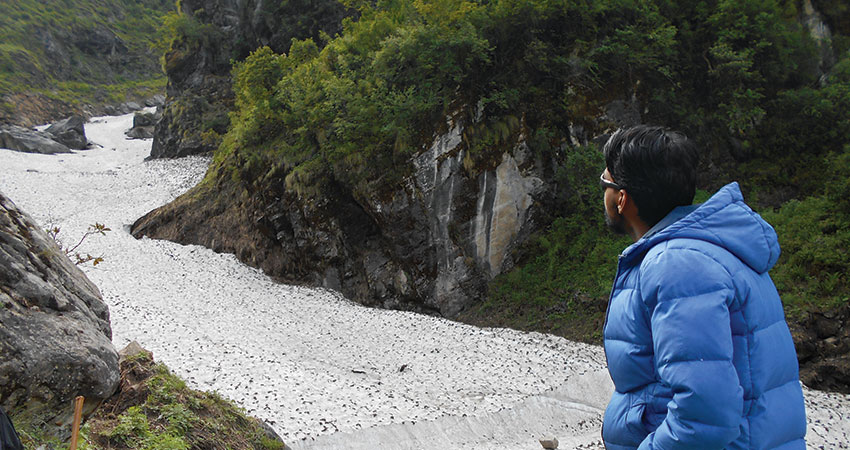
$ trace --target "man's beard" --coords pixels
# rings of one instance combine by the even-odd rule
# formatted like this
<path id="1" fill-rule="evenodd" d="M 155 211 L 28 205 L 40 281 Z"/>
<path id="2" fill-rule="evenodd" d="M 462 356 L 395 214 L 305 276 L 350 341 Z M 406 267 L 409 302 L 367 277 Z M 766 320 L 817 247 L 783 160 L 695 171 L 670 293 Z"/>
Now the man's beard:
<path id="1" fill-rule="evenodd" d="M 621 235 L 625 235 L 626 231 L 624 225 L 624 218 L 622 215 L 618 214 L 613 218 L 609 215 L 607 209 L 606 209 L 604 213 L 606 226 L 616 234 Z"/>

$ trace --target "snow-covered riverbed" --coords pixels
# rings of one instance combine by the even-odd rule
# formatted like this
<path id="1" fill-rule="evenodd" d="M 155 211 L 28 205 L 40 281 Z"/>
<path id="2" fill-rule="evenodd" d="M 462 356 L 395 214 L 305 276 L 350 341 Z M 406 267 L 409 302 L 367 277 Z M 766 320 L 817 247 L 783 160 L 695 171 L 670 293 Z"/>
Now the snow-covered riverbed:
<path id="1" fill-rule="evenodd" d="M 199 157 L 144 162 L 152 142 L 126 139 L 122 133 L 132 125 L 132 115 L 94 119 L 86 127 L 87 137 L 101 147 L 72 154 L 42 155 L 0 150 L 0 190 L 45 226 L 60 226 L 60 237 L 69 243 L 83 234 L 90 223 L 102 222 L 113 231 L 89 238 L 78 250 L 105 258 L 98 266 L 85 265 L 84 272 L 99 286 L 111 312 L 114 344 L 119 348 L 134 339 L 197 389 L 215 390 L 266 421 L 295 449 L 539 449 L 538 438 L 557 436 L 562 448 L 600 448 L 601 415 L 612 389 L 601 348 L 546 335 L 501 329 L 482 329 L 422 315 L 361 307 L 328 290 L 276 284 L 258 271 L 240 264 L 233 255 L 217 254 L 205 248 L 147 239 L 136 240 L 126 231 L 135 219 L 181 194 L 200 180 L 210 159 Z M 810 448 L 850 448 L 850 396 L 807 391 Z"/>

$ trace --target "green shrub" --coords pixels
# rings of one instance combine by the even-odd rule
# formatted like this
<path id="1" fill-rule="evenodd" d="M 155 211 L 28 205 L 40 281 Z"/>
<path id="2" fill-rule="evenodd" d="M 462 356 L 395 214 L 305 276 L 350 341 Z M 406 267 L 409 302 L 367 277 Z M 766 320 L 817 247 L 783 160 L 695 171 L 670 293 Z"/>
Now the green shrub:
<path id="1" fill-rule="evenodd" d="M 159 408 L 160 414 L 168 421 L 168 432 L 175 434 L 183 434 L 193 426 L 193 425 L 198 419 L 197 415 L 192 412 L 180 403 L 173 403 L 169 404 L 166 404 Z"/>
<path id="2" fill-rule="evenodd" d="M 200 22 L 194 15 L 188 15 L 180 11 L 173 11 L 164 15 L 156 33 L 156 40 L 151 43 L 151 47 L 163 55 L 162 63 L 164 71 L 166 65 L 164 57 L 167 53 L 180 47 L 188 51 L 195 51 L 203 47 L 208 47 L 222 37 L 222 31 L 213 24 Z M 203 14 L 203 10 L 194 12 L 196 14 Z"/>
<path id="3" fill-rule="evenodd" d="M 848 301 L 850 287 L 846 275 L 850 269 L 850 263 L 843 251 L 850 243 L 850 226 L 846 217 L 839 214 L 827 197 L 810 197 L 803 200 L 792 200 L 774 212 L 767 212 L 763 215 L 777 230 L 782 248 L 782 254 L 776 267 L 771 273 L 786 306 L 793 313 L 801 313 L 813 309 L 818 310 L 827 309 Z"/>
<path id="4" fill-rule="evenodd" d="M 799 316 L 808 311 L 831 309 L 850 300 L 850 281 L 845 274 L 850 273 L 850 261 L 844 249 L 850 248 L 850 201 L 846 197 L 850 184 L 850 144 L 840 153 L 826 157 L 828 170 L 821 172 L 821 181 L 826 186 L 824 195 L 810 197 L 800 200 L 791 200 L 776 210 L 763 212 L 763 216 L 774 226 L 779 237 L 782 253 L 778 262 L 771 274 L 790 314 Z"/>
<path id="5" fill-rule="evenodd" d="M 146 414 L 141 406 L 132 406 L 119 417 L 119 422 L 108 434 L 109 438 L 121 443 L 129 447 L 135 447 L 146 440 L 150 436 L 151 432 Z"/>
<path id="6" fill-rule="evenodd" d="M 144 441 L 141 447 L 142 450 L 187 450 L 190 448 L 183 437 L 182 437 L 167 433 L 163 433 L 161 434 L 151 435 Z"/>
<path id="7" fill-rule="evenodd" d="M 149 380 L 148 384 L 150 391 L 149 397 L 151 402 L 159 404 L 165 404 L 174 403 L 177 399 L 177 395 L 182 391 L 186 389 L 185 381 L 174 375 L 163 365 L 157 365 L 155 369 L 157 373 Z"/>

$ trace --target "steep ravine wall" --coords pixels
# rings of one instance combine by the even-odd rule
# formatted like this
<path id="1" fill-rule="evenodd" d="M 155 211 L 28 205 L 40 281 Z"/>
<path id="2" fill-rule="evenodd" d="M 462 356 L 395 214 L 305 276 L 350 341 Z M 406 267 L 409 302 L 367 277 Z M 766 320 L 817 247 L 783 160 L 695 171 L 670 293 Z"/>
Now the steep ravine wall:
<path id="1" fill-rule="evenodd" d="M 463 166 L 465 151 L 462 141 L 462 125 L 456 124 L 435 139 L 430 147 L 411 161 L 413 172 L 388 196 L 377 196 L 359 200 L 337 182 L 326 182 L 319 198 L 303 198 L 285 188 L 281 177 L 263 192 L 242 192 L 228 181 L 219 183 L 216 193 L 210 189 L 211 183 L 202 184 L 177 200 L 142 217 L 133 225 L 132 234 L 208 246 L 218 251 L 235 253 L 241 260 L 281 280 L 324 286 L 342 291 L 346 296 L 366 305 L 422 311 L 452 317 L 485 294 L 488 281 L 514 265 L 510 252 L 536 228 L 535 209 L 545 208 L 535 200 L 546 197 L 542 163 L 530 157 L 522 140 L 513 151 L 502 154 L 494 169 L 471 175 Z"/>

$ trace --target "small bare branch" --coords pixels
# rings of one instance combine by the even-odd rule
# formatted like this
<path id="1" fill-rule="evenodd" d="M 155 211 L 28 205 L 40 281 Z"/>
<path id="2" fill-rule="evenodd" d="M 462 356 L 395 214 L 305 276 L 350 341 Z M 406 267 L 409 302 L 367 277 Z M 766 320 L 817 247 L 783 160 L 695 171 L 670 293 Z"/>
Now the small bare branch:
<path id="1" fill-rule="evenodd" d="M 71 247 L 64 246 L 59 239 L 58 236 L 61 230 L 59 226 L 54 226 L 45 230 L 48 235 L 54 240 L 67 257 L 73 261 L 75 265 L 84 264 L 91 261 L 95 266 L 104 261 L 103 256 L 94 256 L 90 254 L 82 255 L 76 251 L 88 237 L 98 234 L 103 235 L 111 229 L 100 223 L 90 225 L 77 244 Z"/>

